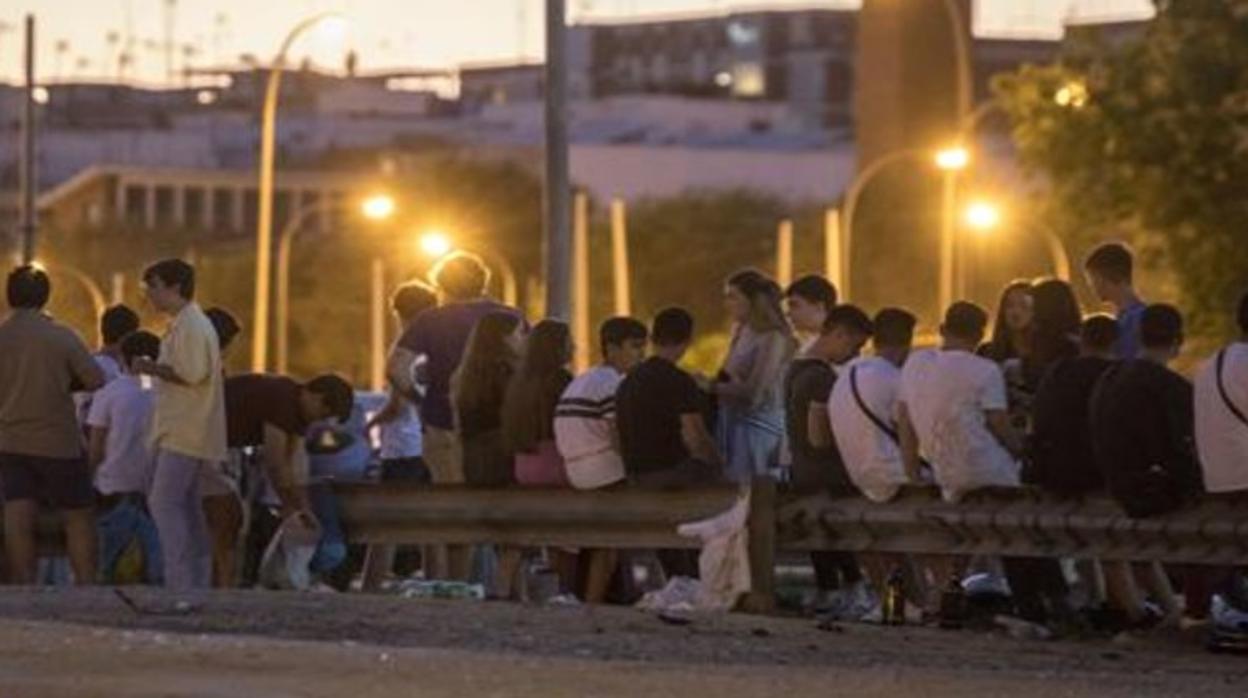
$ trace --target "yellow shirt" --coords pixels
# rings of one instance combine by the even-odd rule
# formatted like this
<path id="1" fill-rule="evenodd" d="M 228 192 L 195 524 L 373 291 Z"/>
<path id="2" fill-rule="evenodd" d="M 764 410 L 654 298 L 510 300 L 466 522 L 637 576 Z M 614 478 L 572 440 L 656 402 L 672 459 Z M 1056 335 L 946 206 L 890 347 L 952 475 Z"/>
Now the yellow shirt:
<path id="1" fill-rule="evenodd" d="M 227 456 L 223 377 L 217 334 L 209 320 L 196 303 L 188 303 L 173 319 L 161 343 L 159 363 L 170 367 L 187 385 L 155 379 L 155 408 L 153 420 L 152 443 L 155 448 L 213 462 L 225 461 Z"/>

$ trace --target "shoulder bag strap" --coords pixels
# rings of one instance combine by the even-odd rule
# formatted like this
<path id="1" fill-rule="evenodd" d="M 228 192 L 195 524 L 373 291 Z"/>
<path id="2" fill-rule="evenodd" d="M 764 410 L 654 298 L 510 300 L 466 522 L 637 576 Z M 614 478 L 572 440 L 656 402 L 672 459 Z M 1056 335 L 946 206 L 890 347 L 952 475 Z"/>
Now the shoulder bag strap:
<path id="1" fill-rule="evenodd" d="M 1234 404 L 1226 390 L 1224 382 L 1224 369 L 1226 349 L 1223 349 L 1218 355 L 1216 362 L 1216 382 L 1219 393 L 1226 406 L 1239 421 L 1246 426 L 1248 426 L 1248 417 Z"/>

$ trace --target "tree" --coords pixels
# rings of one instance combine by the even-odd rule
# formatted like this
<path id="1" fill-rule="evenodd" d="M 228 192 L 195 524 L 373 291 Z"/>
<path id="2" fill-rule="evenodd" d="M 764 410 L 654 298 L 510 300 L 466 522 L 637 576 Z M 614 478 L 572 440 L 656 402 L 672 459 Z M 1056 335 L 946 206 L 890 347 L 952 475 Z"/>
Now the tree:
<path id="1" fill-rule="evenodd" d="M 1024 170 L 1042 184 L 1035 193 L 1040 217 L 1069 240 L 1080 243 L 1107 236 L 1111 230 L 1127 233 L 1146 252 L 1145 261 L 1163 266 L 1175 278 L 1182 303 L 1199 331 L 1229 333 L 1228 309 L 1248 278 L 1248 106 L 1248 0 L 1157 0 L 1157 15 L 1138 39 L 1116 44 L 1092 36 L 1074 43 L 1057 65 L 1026 67 L 997 79 L 995 89 L 1012 121 L 1013 135 Z"/>

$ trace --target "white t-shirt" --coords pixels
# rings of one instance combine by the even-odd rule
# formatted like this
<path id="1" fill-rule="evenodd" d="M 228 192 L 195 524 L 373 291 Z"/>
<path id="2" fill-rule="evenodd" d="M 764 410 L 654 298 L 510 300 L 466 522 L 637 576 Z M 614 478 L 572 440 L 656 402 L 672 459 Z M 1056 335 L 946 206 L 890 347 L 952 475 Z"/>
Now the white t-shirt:
<path id="1" fill-rule="evenodd" d="M 1206 490 L 1213 493 L 1248 490 L 1248 426 L 1239 420 L 1227 405 L 1218 388 L 1216 370 L 1216 354 L 1198 370 L 1194 383 L 1195 434 Z M 1228 398 L 1243 414 L 1248 415 L 1248 343 L 1240 342 L 1227 347 L 1225 355 L 1222 382 Z"/>
<path id="2" fill-rule="evenodd" d="M 891 428 L 896 429 L 895 415 L 902 370 L 881 356 L 857 359 L 841 370 L 828 401 L 829 419 L 836 443 L 851 481 L 872 501 L 884 502 L 893 498 L 900 487 L 908 482 L 900 449 L 896 441 L 866 415 L 855 399 L 852 386 L 855 381 L 862 401 L 872 414 Z"/>
<path id="3" fill-rule="evenodd" d="M 149 488 L 156 460 L 147 443 L 155 399 L 151 390 L 145 389 L 137 376 L 123 375 L 109 383 L 95 393 L 87 420 L 88 426 L 108 429 L 105 445 L 105 456 L 95 474 L 95 488 L 103 494 L 146 493 Z"/>
<path id="4" fill-rule="evenodd" d="M 396 418 L 379 426 L 380 455 L 383 460 L 394 460 L 421 457 L 423 453 L 423 443 L 422 426 L 416 406 L 407 399 L 403 399 L 400 411 Z"/>
<path id="5" fill-rule="evenodd" d="M 109 355 L 102 352 L 98 352 L 92 355 L 93 360 L 100 369 L 103 375 L 105 385 L 124 375 L 117 361 Z M 86 424 L 94 392 L 75 392 L 73 396 L 80 425 Z"/>
<path id="6" fill-rule="evenodd" d="M 575 378 L 566 388 L 557 406 L 554 422 L 556 445 L 564 461 L 569 482 L 575 489 L 594 489 L 604 487 L 623 480 L 625 476 L 624 463 L 613 442 L 615 414 L 615 394 L 625 375 L 610 366 L 600 365 Z"/>
<path id="7" fill-rule="evenodd" d="M 919 440 L 921 451 L 933 467 L 935 479 L 947 501 L 956 501 L 969 491 L 988 486 L 1011 487 L 1020 486 L 1020 465 L 998 441 L 988 428 L 985 415 L 988 410 L 1007 410 L 1005 379 L 996 363 L 965 351 L 927 350 L 912 355 L 902 371 L 900 399 L 906 406 Z"/>

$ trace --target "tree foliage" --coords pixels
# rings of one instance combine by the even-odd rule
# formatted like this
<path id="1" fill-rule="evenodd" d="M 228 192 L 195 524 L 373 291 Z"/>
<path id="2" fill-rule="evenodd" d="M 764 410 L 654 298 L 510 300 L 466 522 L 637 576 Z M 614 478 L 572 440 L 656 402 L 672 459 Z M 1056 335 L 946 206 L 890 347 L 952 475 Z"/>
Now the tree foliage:
<path id="1" fill-rule="evenodd" d="M 1175 279 L 1182 302 L 1200 330 L 1229 331 L 1228 307 L 1248 281 L 1248 107 L 1248 0 L 1157 0 L 1157 16 L 1138 39 L 1116 43 L 1094 36 L 1075 43 L 1057 65 L 1026 67 L 997 79 L 994 89 L 1012 120 L 1013 135 L 1024 169 L 1042 184 L 1037 191 L 1038 214 L 1079 248 L 1094 240 L 1126 234 L 1147 251 L 1146 261 L 1164 267 Z M 1071 97 L 1069 85 L 1087 94 Z"/>

